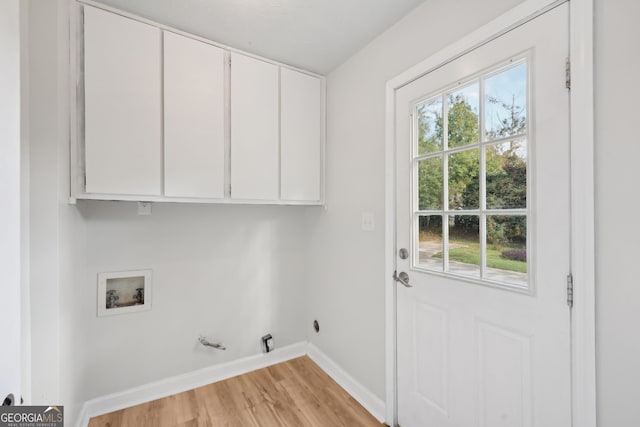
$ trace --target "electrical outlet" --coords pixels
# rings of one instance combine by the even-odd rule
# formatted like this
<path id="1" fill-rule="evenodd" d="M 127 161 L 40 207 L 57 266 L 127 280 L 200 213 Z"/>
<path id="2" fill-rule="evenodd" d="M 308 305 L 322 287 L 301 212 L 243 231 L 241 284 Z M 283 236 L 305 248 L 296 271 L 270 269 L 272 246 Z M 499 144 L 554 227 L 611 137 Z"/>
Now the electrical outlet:
<path id="1" fill-rule="evenodd" d="M 137 211 L 138 215 L 151 215 L 151 203 L 149 202 L 138 202 L 138 207 Z"/>
<path id="2" fill-rule="evenodd" d="M 363 231 L 374 231 L 375 229 L 375 222 L 374 213 L 364 212 L 362 213 L 361 226 L 361 227 Z"/>

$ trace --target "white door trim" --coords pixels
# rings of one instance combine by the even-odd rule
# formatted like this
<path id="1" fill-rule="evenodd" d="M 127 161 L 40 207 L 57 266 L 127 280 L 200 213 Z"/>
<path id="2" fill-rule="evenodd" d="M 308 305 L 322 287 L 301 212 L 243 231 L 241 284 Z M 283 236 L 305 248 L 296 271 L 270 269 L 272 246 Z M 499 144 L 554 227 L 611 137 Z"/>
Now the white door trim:
<path id="1" fill-rule="evenodd" d="M 576 427 L 596 427 L 595 328 L 595 281 L 594 170 L 593 46 L 593 0 L 570 0 L 570 54 L 572 59 L 571 108 L 570 126 L 571 132 L 571 183 L 572 223 L 571 248 L 572 271 L 575 285 L 575 296 L 571 322 L 572 336 L 572 424 Z M 385 186 L 385 380 L 386 422 L 393 427 L 397 424 L 396 377 L 396 286 L 392 278 L 395 265 L 395 208 L 395 91 L 414 80 L 517 27 L 567 0 L 527 0 L 523 3 L 387 82 L 386 91 Z"/>
<path id="2" fill-rule="evenodd" d="M 21 321 L 23 317 L 21 299 L 22 288 L 21 283 L 21 230 L 22 220 L 21 203 L 23 194 L 21 180 L 21 141 L 22 135 L 21 118 L 21 85 L 24 71 L 21 63 L 23 30 L 22 25 L 23 6 L 18 0 L 13 0 L 0 3 L 0 55 L 3 59 L 0 65 L 0 86 L 3 90 L 0 105 L 0 200 L 4 201 L 0 212 L 0 271 L 4 272 L 0 288 L 0 323 L 10 326 L 3 335 L 3 348 L 0 352 L 0 403 L 11 393 L 18 403 L 22 392 L 22 363 L 21 352 L 25 341 L 22 335 Z"/>
<path id="3" fill-rule="evenodd" d="M 597 423 L 596 416 L 596 366 L 595 327 L 595 227 L 594 214 L 595 210 L 594 135 L 594 80 L 593 76 L 594 62 L 593 50 L 594 18 L 594 0 L 571 0 L 570 5 L 570 48 L 572 75 L 570 103 L 571 161 L 571 181 L 572 267 L 575 286 L 572 316 L 572 405 L 573 425 L 577 427 L 595 427 Z"/>

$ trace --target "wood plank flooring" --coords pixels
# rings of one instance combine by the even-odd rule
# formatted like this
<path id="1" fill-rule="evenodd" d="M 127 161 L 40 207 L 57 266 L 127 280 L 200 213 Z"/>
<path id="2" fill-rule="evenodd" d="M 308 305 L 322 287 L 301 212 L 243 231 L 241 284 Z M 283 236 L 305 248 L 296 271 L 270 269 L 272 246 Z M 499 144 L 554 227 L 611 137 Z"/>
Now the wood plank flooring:
<path id="1" fill-rule="evenodd" d="M 332 427 L 383 426 L 312 361 L 305 356 L 223 381 L 91 419 L 89 427 L 254 427 L 278 427 L 282 426 L 299 427 Z"/>

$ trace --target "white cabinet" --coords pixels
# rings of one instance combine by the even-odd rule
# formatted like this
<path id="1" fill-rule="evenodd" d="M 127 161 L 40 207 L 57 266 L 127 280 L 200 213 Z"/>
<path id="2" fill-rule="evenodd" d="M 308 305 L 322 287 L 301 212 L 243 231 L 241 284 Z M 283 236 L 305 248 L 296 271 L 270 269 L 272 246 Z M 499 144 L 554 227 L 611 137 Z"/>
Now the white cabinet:
<path id="1" fill-rule="evenodd" d="M 126 195 L 161 195 L 162 146 L 161 57 L 161 33 L 158 28 L 89 6 L 84 6 L 84 91 L 86 193 Z"/>
<path id="2" fill-rule="evenodd" d="M 232 52 L 231 60 L 231 199 L 250 200 L 279 200 L 279 66 Z"/>
<path id="3" fill-rule="evenodd" d="M 322 120 L 322 83 L 319 78 L 290 69 L 281 68 L 281 164 L 280 168 L 281 184 L 281 199 L 289 201 L 319 201 L 321 197 L 321 160 Z"/>
<path id="4" fill-rule="evenodd" d="M 72 198 L 112 200 L 173 201 L 215 203 L 321 204 L 323 200 L 324 79 L 271 61 L 240 53 L 192 35 L 138 18 L 123 11 L 115 12 L 75 2 L 76 16 L 71 23 L 70 35 L 81 39 L 72 41 L 73 79 L 79 82 L 71 99 L 75 122 L 71 130 Z"/>
<path id="5" fill-rule="evenodd" d="M 212 45 L 169 32 L 164 31 L 164 171 L 165 195 L 171 197 L 204 198 L 223 198 L 225 177 L 225 51 Z"/>

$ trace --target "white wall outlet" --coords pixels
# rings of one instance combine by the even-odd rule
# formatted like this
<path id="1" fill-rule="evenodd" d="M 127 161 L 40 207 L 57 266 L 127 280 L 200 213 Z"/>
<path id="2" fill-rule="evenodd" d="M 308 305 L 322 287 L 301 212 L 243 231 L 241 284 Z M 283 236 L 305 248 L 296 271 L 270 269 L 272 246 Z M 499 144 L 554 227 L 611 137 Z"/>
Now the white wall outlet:
<path id="1" fill-rule="evenodd" d="M 362 214 L 362 218 L 361 227 L 363 231 L 374 231 L 375 229 L 375 221 L 374 214 L 369 212 L 363 212 Z"/>
<path id="2" fill-rule="evenodd" d="M 149 202 L 138 202 L 138 206 L 137 211 L 138 215 L 151 215 L 151 203 Z"/>

